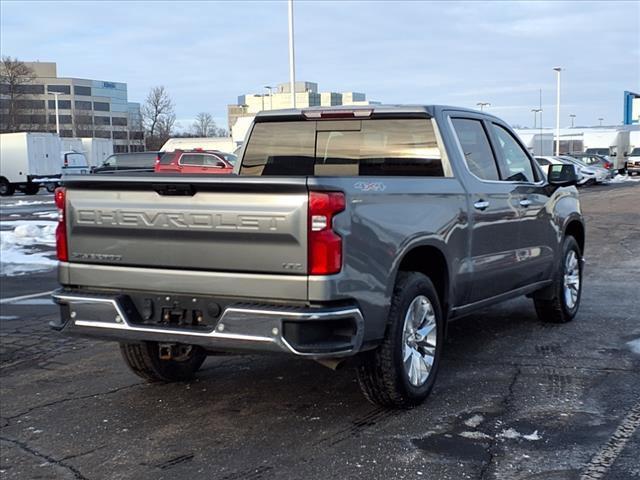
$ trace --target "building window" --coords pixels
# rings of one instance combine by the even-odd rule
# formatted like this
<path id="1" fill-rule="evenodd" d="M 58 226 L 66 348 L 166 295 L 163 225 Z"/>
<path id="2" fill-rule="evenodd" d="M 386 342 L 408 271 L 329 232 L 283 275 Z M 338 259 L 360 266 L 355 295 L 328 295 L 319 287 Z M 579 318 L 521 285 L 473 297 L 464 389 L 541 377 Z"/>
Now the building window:
<path id="1" fill-rule="evenodd" d="M 69 115 L 59 115 L 59 123 L 62 124 L 71 124 L 72 122 L 72 117 Z M 49 115 L 49 123 L 51 124 L 55 124 L 56 122 L 56 116 L 54 115 Z"/>
<path id="2" fill-rule="evenodd" d="M 113 131 L 113 139 L 124 140 L 126 140 L 128 137 L 127 132 L 125 131 Z"/>
<path id="3" fill-rule="evenodd" d="M 144 138 L 144 132 L 140 131 L 131 131 L 130 134 L 130 139 L 135 140 L 143 140 Z"/>
<path id="4" fill-rule="evenodd" d="M 46 115 L 17 115 L 16 118 L 18 124 L 27 125 L 46 125 Z"/>
<path id="5" fill-rule="evenodd" d="M 75 95 L 91 96 L 91 87 L 81 86 L 74 85 L 74 91 Z"/>
<path id="6" fill-rule="evenodd" d="M 60 130 L 60 136 L 63 137 L 73 137 L 73 131 L 71 130 Z"/>
<path id="7" fill-rule="evenodd" d="M 68 95 L 72 92 L 69 85 L 48 85 L 47 88 L 48 92 L 56 92 Z"/>
<path id="8" fill-rule="evenodd" d="M 99 130 L 95 131 L 95 136 L 98 138 L 106 138 L 110 139 L 111 137 L 111 132 L 109 131 L 102 131 Z"/>
<path id="9" fill-rule="evenodd" d="M 112 124 L 115 126 L 127 126 L 128 122 L 127 123 L 127 118 L 121 117 L 113 117 L 112 120 Z"/>
<path id="10" fill-rule="evenodd" d="M 44 85 L 39 85 L 24 84 L 20 85 L 16 85 L 15 89 L 16 93 L 31 94 L 44 94 Z"/>
<path id="11" fill-rule="evenodd" d="M 44 100 L 15 100 L 15 104 L 16 108 L 21 109 L 45 109 L 45 104 Z"/>
<path id="12" fill-rule="evenodd" d="M 63 109 L 67 110 L 71 109 L 71 101 L 69 100 L 58 100 L 58 109 Z M 55 100 L 48 100 L 48 108 L 51 109 L 55 109 Z"/>
<path id="13" fill-rule="evenodd" d="M 109 103 L 105 102 L 94 102 L 93 104 L 94 110 L 99 111 L 110 111 L 110 107 Z"/>
<path id="14" fill-rule="evenodd" d="M 75 108 L 79 110 L 91 110 L 92 108 L 92 103 L 87 101 L 75 101 Z"/>
<path id="15" fill-rule="evenodd" d="M 127 153 L 127 146 L 125 145 L 114 145 L 114 153 Z"/>
<path id="16" fill-rule="evenodd" d="M 111 121 L 110 117 L 100 116 L 95 116 L 94 119 L 94 124 L 97 125 L 111 125 Z"/>

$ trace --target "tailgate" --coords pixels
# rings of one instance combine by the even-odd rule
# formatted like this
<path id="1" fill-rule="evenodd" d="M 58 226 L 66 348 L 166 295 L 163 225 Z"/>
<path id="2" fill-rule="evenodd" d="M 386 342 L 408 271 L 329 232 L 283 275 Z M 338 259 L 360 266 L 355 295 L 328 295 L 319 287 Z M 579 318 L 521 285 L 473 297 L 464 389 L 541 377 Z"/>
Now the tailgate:
<path id="1" fill-rule="evenodd" d="M 209 180 L 170 177 L 161 183 L 156 179 L 126 181 L 122 178 L 75 180 L 67 182 L 67 225 L 70 262 L 193 270 L 305 274 L 307 270 L 307 210 L 308 196 L 305 178 L 266 181 L 237 177 Z"/>

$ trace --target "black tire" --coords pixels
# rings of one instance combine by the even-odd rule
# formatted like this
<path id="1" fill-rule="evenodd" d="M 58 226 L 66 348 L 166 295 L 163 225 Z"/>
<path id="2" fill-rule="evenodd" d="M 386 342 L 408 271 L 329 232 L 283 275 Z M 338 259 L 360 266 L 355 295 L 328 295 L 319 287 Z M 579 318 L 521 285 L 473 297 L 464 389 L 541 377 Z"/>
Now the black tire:
<path id="1" fill-rule="evenodd" d="M 15 192 L 15 186 L 11 184 L 8 180 L 7 180 L 3 178 L 1 179 L 0 180 L 0 196 L 12 196 Z"/>
<path id="2" fill-rule="evenodd" d="M 188 349 L 188 352 L 182 356 L 185 358 L 165 360 L 160 358 L 159 351 L 159 346 L 157 342 L 142 342 L 140 343 L 120 343 L 120 348 L 122 356 L 130 369 L 137 375 L 149 381 L 156 382 L 171 382 L 182 381 L 191 379 L 200 367 L 206 358 L 207 354 L 200 346 L 181 346 Z"/>
<path id="3" fill-rule="evenodd" d="M 56 183 L 48 183 L 47 182 L 46 187 L 47 192 L 52 193 L 53 193 L 58 186 L 58 184 Z"/>
<path id="4" fill-rule="evenodd" d="M 574 319 L 578 311 L 581 299 L 583 266 L 582 255 L 579 245 L 573 236 L 566 236 L 563 242 L 562 249 L 562 258 L 554 276 L 554 283 L 549 287 L 544 289 L 533 296 L 534 303 L 537 315 L 541 321 L 551 323 L 566 323 Z M 567 300 L 565 296 L 565 276 L 567 259 L 571 252 L 576 256 L 578 260 L 577 264 L 579 284 L 577 288 L 577 297 L 573 306 L 567 304 Z"/>
<path id="5" fill-rule="evenodd" d="M 377 405 L 398 408 L 409 408 L 420 404 L 428 397 L 436 378 L 443 341 L 444 321 L 437 293 L 430 279 L 421 273 L 413 272 L 399 272 L 390 307 L 386 334 L 383 343 L 374 350 L 361 354 L 361 361 L 356 369 L 361 389 L 368 400 Z M 409 381 L 409 376 L 403 361 L 403 354 L 405 317 L 412 302 L 420 296 L 428 298 L 435 315 L 435 330 L 436 340 L 432 364 L 425 382 L 417 387 Z"/>
<path id="6" fill-rule="evenodd" d="M 25 195 L 36 195 L 41 187 L 37 184 L 32 183 L 28 183 L 23 187 L 23 191 Z"/>

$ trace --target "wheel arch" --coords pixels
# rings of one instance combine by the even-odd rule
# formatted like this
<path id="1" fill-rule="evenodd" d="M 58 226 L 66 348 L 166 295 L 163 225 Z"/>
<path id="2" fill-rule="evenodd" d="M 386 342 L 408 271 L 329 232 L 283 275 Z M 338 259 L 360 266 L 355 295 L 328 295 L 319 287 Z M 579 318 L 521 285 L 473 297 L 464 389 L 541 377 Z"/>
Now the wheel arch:
<path id="1" fill-rule="evenodd" d="M 569 220 L 564 230 L 564 236 L 573 236 L 576 240 L 579 246 L 581 255 L 584 255 L 585 239 L 585 228 L 583 222 L 576 218 L 574 218 Z"/>
<path id="2" fill-rule="evenodd" d="M 394 279 L 397 279 L 398 273 L 402 271 L 413 271 L 421 273 L 430 278 L 437 292 L 443 313 L 446 319 L 448 317 L 450 294 L 450 275 L 449 266 L 445 252 L 441 247 L 431 243 L 415 245 L 407 249 L 401 256 L 397 266 Z"/>

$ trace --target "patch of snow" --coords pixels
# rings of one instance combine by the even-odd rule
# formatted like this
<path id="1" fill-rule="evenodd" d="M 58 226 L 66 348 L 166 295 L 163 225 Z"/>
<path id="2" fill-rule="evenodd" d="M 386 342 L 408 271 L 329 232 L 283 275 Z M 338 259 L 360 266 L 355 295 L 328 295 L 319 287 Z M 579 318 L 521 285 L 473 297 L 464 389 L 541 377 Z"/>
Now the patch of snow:
<path id="1" fill-rule="evenodd" d="M 521 434 L 514 429 L 513 428 L 509 428 L 509 429 L 504 430 L 496 436 L 499 438 L 515 439 L 520 438 Z"/>
<path id="2" fill-rule="evenodd" d="M 526 435 L 522 435 L 522 438 L 529 441 L 537 441 L 541 439 L 542 437 L 539 435 L 537 430 L 536 429 L 533 433 Z"/>
<path id="3" fill-rule="evenodd" d="M 57 212 L 53 211 L 45 211 L 41 212 L 34 212 L 33 215 L 42 218 L 46 218 L 53 219 L 57 220 L 59 215 Z"/>
<path id="4" fill-rule="evenodd" d="M 40 246 L 51 247 L 55 245 L 55 229 L 58 222 L 46 221 L 10 221 L 2 222 L 2 226 L 13 226 L 14 230 L 6 230 L 0 231 L 0 276 L 15 276 L 27 273 L 51 270 L 57 265 L 57 261 L 51 257 L 56 253 L 52 250 L 48 251 L 38 251 L 29 247 Z"/>
<path id="5" fill-rule="evenodd" d="M 504 430 L 496 436 L 496 438 L 515 439 L 522 438 L 529 441 L 536 441 L 541 439 L 542 437 L 539 435 L 537 430 L 530 434 L 525 435 L 512 428 Z"/>
<path id="6" fill-rule="evenodd" d="M 638 338 L 627 343 L 627 344 L 633 353 L 638 354 L 640 355 L 640 338 Z"/>
<path id="7" fill-rule="evenodd" d="M 14 320 L 20 318 L 17 316 L 8 316 L 0 315 L 0 321 L 7 320 Z"/>
<path id="8" fill-rule="evenodd" d="M 22 215 L 18 214 L 10 214 L 9 217 L 19 217 Z"/>
<path id="9" fill-rule="evenodd" d="M 484 420 L 484 416 L 477 414 L 464 421 L 464 424 L 469 427 L 474 428 L 478 427 Z"/>
<path id="10" fill-rule="evenodd" d="M 53 205 L 55 201 L 51 200 L 39 201 L 31 201 L 19 200 L 15 202 L 9 202 L 3 205 L 7 207 L 35 205 L 44 205 L 49 204 Z"/>
<path id="11" fill-rule="evenodd" d="M 464 431 L 459 434 L 459 436 L 470 439 L 479 440 L 491 439 L 492 437 L 482 432 L 476 431 Z"/>
<path id="12" fill-rule="evenodd" d="M 613 178 L 606 181 L 605 183 L 611 183 L 618 184 L 616 183 L 636 182 L 640 182 L 640 176 L 633 177 L 628 175 L 624 175 L 616 174 Z"/>

